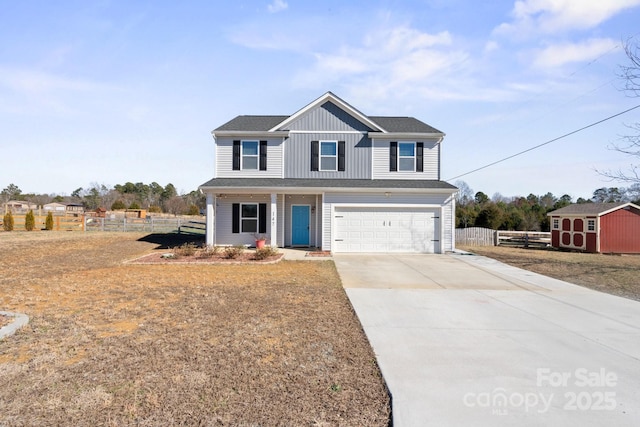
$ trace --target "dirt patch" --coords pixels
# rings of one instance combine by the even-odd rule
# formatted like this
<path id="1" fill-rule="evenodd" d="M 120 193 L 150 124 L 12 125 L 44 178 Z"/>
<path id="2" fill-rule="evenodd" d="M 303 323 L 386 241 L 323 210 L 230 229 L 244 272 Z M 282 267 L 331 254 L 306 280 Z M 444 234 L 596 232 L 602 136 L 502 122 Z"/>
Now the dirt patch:
<path id="1" fill-rule="evenodd" d="M 281 262 L 274 264 L 211 265 L 203 264 L 141 265 L 123 263 L 174 245 L 159 238 L 125 233 L 41 233 L 1 233 L 0 243 L 8 256 L 0 257 L 0 310 L 26 313 L 31 319 L 30 324 L 2 342 L 0 353 L 0 425 L 152 426 L 164 425 L 389 425 L 390 402 L 372 351 L 345 294 L 332 262 Z"/>
<path id="2" fill-rule="evenodd" d="M 496 247 L 461 247 L 460 249 L 492 258 L 510 265 L 600 291 L 640 301 L 640 280 L 638 280 L 638 271 L 640 271 L 640 256 L 634 255 L 609 255 L 559 251 L 551 249 L 528 249 L 498 246 Z"/>

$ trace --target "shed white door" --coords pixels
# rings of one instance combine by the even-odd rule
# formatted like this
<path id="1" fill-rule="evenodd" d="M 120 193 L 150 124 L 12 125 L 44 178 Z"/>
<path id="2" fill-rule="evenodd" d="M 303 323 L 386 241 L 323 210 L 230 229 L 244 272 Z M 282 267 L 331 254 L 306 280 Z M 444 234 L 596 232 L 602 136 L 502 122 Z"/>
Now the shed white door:
<path id="1" fill-rule="evenodd" d="M 334 238 L 332 250 L 336 252 L 407 252 L 434 253 L 439 247 L 439 235 L 437 231 L 439 220 L 436 209 L 416 208 L 356 207 L 336 207 L 334 217 Z"/>

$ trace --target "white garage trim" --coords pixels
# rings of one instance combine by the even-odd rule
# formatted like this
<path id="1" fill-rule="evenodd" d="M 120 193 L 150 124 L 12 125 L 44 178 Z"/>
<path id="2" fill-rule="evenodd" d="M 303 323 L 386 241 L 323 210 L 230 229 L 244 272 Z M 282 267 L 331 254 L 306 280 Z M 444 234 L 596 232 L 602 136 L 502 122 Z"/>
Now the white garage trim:
<path id="1" fill-rule="evenodd" d="M 341 203 L 331 205 L 331 250 L 335 252 L 413 252 L 444 253 L 445 243 L 444 238 L 444 209 L 442 205 L 436 204 L 399 204 L 371 203 L 365 204 Z M 419 233 L 427 233 L 431 230 L 432 236 L 423 235 L 418 241 L 412 238 L 406 239 L 406 229 L 386 229 L 380 234 L 372 232 L 382 230 L 379 226 L 371 225 L 370 234 L 373 239 L 370 246 L 361 247 L 361 240 L 366 239 L 361 235 L 355 238 L 355 250 L 347 249 L 343 233 L 339 237 L 340 232 L 344 233 L 348 230 L 341 230 L 339 222 L 345 216 L 340 216 L 341 210 L 351 212 L 344 212 L 347 217 L 345 221 L 357 218 L 349 218 L 350 214 L 356 214 L 360 212 L 365 215 L 362 220 L 375 221 L 403 221 L 407 219 L 405 214 L 417 210 L 425 214 L 425 218 L 416 218 L 411 214 L 410 221 L 417 221 L 423 229 L 415 231 Z M 429 224 L 420 221 L 429 218 L 433 219 L 433 223 Z M 383 240 L 375 242 L 376 235 Z M 401 237 L 397 234 L 404 231 L 405 235 Z M 366 218 L 366 213 L 371 213 L 370 218 Z M 395 231 L 394 235 L 388 234 Z M 428 238 L 430 243 L 425 243 Z M 343 229 L 346 224 L 342 224 Z"/>

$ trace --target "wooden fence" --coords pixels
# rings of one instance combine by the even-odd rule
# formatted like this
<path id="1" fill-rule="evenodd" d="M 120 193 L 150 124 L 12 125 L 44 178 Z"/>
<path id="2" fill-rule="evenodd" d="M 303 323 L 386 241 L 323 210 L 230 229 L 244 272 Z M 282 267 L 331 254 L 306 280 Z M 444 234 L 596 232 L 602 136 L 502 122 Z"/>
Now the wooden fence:
<path id="1" fill-rule="evenodd" d="M 495 246 L 502 245 L 507 246 L 534 247 L 545 247 L 550 245 L 551 241 L 551 232 L 515 231 L 495 230 L 478 227 L 469 227 L 471 228 L 455 229 L 456 245 L 463 246 Z"/>
<path id="2" fill-rule="evenodd" d="M 455 229 L 455 237 L 456 245 L 467 246 L 496 246 L 496 232 L 495 230 L 479 227 L 469 227 L 471 228 Z"/>
<path id="3" fill-rule="evenodd" d="M 195 221 L 191 218 L 169 217 L 156 217 L 138 218 L 126 217 L 104 218 L 84 215 L 70 216 L 53 216 L 54 222 L 53 230 L 60 231 L 97 231 L 167 233 L 200 234 L 204 235 L 206 228 L 205 223 L 201 221 Z M 25 215 L 13 215 L 14 221 L 14 231 L 25 231 Z M 35 215 L 35 230 L 45 230 L 46 215 Z M 1 222 L 2 218 L 0 215 L 0 230 L 2 230 Z"/>
<path id="4" fill-rule="evenodd" d="M 58 231 L 85 231 L 84 225 L 85 223 L 83 215 L 75 216 L 57 216 L 53 215 L 53 230 Z M 13 214 L 14 224 L 14 231 L 21 231 L 25 230 L 25 221 L 26 215 L 17 215 Z M 34 230 L 44 230 L 45 228 L 46 215 L 38 215 L 34 215 L 35 223 Z M 0 217 L 0 222 L 1 224 L 2 217 Z M 2 230 L 1 226 L 0 230 Z"/>

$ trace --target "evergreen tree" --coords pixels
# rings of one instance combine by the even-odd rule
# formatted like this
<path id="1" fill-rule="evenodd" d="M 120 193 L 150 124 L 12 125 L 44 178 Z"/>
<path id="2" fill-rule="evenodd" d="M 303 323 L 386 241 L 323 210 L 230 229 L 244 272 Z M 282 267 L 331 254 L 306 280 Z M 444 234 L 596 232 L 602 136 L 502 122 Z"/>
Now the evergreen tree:
<path id="1" fill-rule="evenodd" d="M 33 231 L 35 228 L 35 218 L 32 210 L 29 210 L 25 217 L 25 229 L 28 231 Z"/>
<path id="2" fill-rule="evenodd" d="M 53 230 L 54 222 L 53 215 L 51 211 L 49 211 L 46 218 L 45 223 L 45 229 L 48 230 Z"/>
<path id="3" fill-rule="evenodd" d="M 13 231 L 14 227 L 14 219 L 12 214 L 9 210 L 4 216 L 3 221 L 3 229 L 6 231 Z"/>

